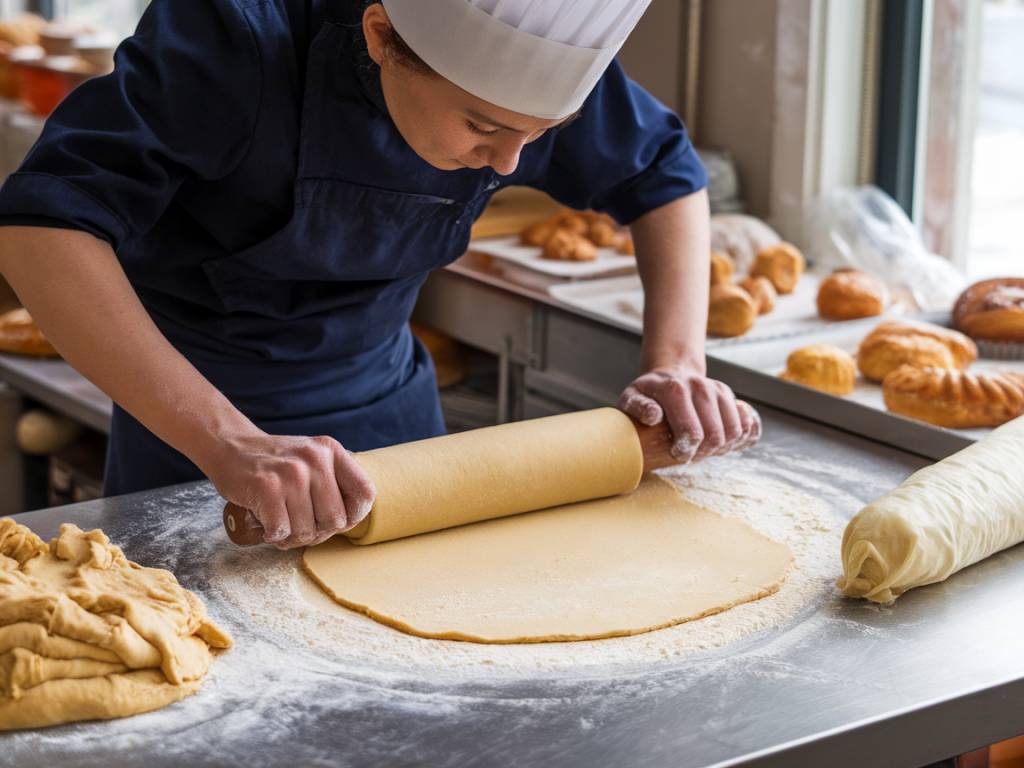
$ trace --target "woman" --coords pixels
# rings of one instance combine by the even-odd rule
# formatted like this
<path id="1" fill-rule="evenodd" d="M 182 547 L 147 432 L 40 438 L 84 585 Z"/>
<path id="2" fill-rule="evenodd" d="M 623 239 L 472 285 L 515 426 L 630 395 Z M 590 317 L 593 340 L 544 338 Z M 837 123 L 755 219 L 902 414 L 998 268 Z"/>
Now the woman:
<path id="1" fill-rule="evenodd" d="M 704 172 L 677 118 L 627 78 L 612 58 L 650 0 L 498 0 L 195 0 L 153 0 L 134 36 L 119 48 L 115 73 L 83 84 L 50 117 L 40 140 L 0 193 L 0 269 L 62 355 L 115 400 L 106 475 L 106 492 L 115 494 L 208 477 L 225 498 L 254 510 L 269 542 L 285 548 L 315 543 L 358 524 L 371 507 L 374 488 L 348 452 L 437 435 L 444 430 L 431 362 L 407 327 L 417 292 L 430 270 L 449 263 L 466 250 L 470 226 L 497 188 L 517 183 L 541 188 L 569 206 L 602 210 L 631 225 L 647 299 L 643 373 L 623 394 L 621 407 L 647 424 L 668 420 L 682 461 L 757 437 L 756 417 L 721 384 L 705 378 L 703 343 L 707 306 L 708 217 Z"/>

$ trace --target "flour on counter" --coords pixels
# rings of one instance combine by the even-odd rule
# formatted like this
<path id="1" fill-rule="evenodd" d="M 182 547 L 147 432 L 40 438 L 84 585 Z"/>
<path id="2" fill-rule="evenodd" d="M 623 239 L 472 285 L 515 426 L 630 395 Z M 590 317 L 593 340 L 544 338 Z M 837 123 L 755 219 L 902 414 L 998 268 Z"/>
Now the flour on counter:
<path id="1" fill-rule="evenodd" d="M 773 462 L 752 460 L 748 455 L 717 458 L 665 473 L 691 501 L 728 516 L 742 518 L 773 539 L 787 543 L 796 563 L 778 593 L 709 617 L 636 636 L 582 642 L 499 645 L 425 639 L 407 635 L 333 603 L 302 571 L 298 552 L 281 552 L 267 548 L 221 551 L 211 563 L 213 582 L 225 600 L 254 624 L 283 643 L 343 663 L 352 663 L 364 671 L 378 669 L 397 674 L 413 674 L 425 668 L 434 674 L 446 671 L 458 676 L 534 677 L 538 674 L 595 674 L 600 667 L 670 661 L 721 647 L 757 632 L 790 622 L 832 593 L 839 570 L 838 552 L 844 520 L 821 498 L 768 475 L 777 470 Z"/>

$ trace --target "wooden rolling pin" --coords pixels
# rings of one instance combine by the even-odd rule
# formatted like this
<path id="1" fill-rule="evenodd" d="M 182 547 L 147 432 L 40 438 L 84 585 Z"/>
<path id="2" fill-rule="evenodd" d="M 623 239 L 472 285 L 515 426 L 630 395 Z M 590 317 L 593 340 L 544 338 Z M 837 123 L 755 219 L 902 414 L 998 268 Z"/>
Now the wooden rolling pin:
<path id="1" fill-rule="evenodd" d="M 605 408 L 489 427 L 355 454 L 357 459 L 375 485 L 378 494 L 369 516 L 345 535 L 355 544 L 368 544 L 484 520 L 629 492 L 636 488 L 644 472 L 677 464 L 670 452 L 673 440 L 665 423 L 652 427 L 643 426 L 616 409 Z M 224 524 L 231 542 L 245 546 L 263 543 L 263 530 L 254 514 L 230 502 L 224 508 Z"/>

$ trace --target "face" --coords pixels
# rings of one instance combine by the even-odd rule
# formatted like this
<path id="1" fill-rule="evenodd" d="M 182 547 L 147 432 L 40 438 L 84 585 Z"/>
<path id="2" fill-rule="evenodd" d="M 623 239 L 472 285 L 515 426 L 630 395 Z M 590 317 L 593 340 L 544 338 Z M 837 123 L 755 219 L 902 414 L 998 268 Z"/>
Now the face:
<path id="1" fill-rule="evenodd" d="M 523 147 L 566 120 L 546 120 L 503 109 L 472 95 L 440 76 L 417 72 L 388 56 L 386 48 L 390 24 L 382 4 L 367 7 L 363 23 L 370 57 L 380 66 L 382 88 L 391 119 L 407 143 L 423 159 L 440 170 L 478 169 L 489 166 L 502 176 L 515 172 Z"/>

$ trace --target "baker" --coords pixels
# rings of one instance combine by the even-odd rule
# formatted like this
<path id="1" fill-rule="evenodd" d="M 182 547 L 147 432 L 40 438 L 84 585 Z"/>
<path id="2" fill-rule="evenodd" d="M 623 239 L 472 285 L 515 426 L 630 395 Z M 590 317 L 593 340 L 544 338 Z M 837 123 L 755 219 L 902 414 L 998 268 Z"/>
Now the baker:
<path id="1" fill-rule="evenodd" d="M 429 272 L 456 259 L 467 248 L 471 225 L 498 188 L 511 185 L 535 186 L 572 208 L 603 210 L 631 228 L 646 296 L 643 373 L 623 392 L 620 407 L 645 424 L 669 423 L 679 461 L 715 453 L 757 437 L 757 416 L 705 373 L 703 342 L 707 312 L 709 225 L 705 172 L 678 118 L 627 77 L 613 58 L 650 0 L 383 0 L 153 0 L 134 35 L 118 49 L 115 72 L 82 85 L 51 115 L 37 144 L 0 191 L 0 269 L 62 355 L 115 400 L 104 490 L 118 494 L 208 477 L 225 498 L 255 511 L 268 541 L 284 548 L 316 543 L 358 524 L 370 509 L 375 489 L 349 452 L 434 436 L 444 430 L 431 360 L 407 325 L 419 289 Z"/>

